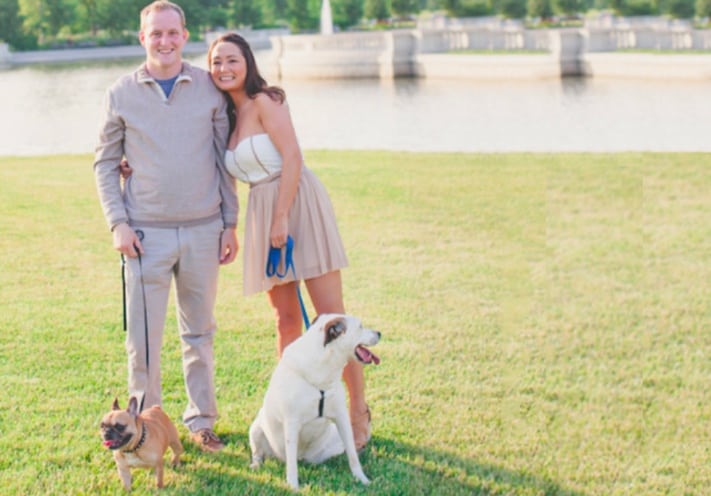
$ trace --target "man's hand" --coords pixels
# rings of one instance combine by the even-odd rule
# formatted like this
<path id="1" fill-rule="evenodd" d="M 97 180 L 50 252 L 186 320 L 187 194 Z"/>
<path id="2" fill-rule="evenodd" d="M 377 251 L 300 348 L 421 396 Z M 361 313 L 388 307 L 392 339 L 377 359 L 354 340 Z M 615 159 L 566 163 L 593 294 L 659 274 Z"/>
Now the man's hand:
<path id="1" fill-rule="evenodd" d="M 143 254 L 144 252 L 141 241 L 133 229 L 126 223 L 122 223 L 115 226 L 113 230 L 113 244 L 115 249 L 124 255 L 134 258 L 138 256 L 138 253 Z"/>
<path id="2" fill-rule="evenodd" d="M 235 228 L 225 228 L 221 234 L 220 247 L 220 265 L 226 265 L 233 262 L 236 257 L 239 247 Z"/>

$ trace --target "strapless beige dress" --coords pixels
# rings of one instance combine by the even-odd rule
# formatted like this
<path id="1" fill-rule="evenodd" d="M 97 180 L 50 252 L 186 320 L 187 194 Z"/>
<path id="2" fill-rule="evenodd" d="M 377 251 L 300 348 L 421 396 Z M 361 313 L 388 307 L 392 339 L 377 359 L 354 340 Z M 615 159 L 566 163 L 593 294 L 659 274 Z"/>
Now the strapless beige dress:
<path id="1" fill-rule="evenodd" d="M 234 177 L 250 185 L 244 232 L 244 241 L 241 247 L 243 254 L 244 294 L 249 295 L 262 291 L 267 291 L 276 285 L 295 280 L 307 280 L 347 266 L 348 262 L 338 228 L 332 204 L 325 188 L 318 178 L 307 167 L 303 167 L 296 196 L 289 212 L 289 233 L 294 240 L 293 256 L 295 275 L 290 270 L 282 280 L 275 276 L 267 277 L 265 272 L 268 252 L 270 247 L 269 234 L 273 210 L 277 200 L 281 174 L 282 160 L 278 151 L 266 133 L 248 137 L 239 142 L 234 150 L 226 150 L 225 160 L 227 168 Z M 277 271 L 282 274 L 284 269 L 281 265 Z"/>

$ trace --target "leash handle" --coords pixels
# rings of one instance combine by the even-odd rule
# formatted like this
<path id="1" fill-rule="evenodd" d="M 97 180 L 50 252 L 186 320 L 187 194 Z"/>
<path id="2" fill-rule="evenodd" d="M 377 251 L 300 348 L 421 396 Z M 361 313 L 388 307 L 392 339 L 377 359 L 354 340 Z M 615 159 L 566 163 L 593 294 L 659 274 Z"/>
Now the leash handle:
<path id="1" fill-rule="evenodd" d="M 266 270 L 267 277 L 275 276 L 282 279 L 286 276 L 291 267 L 295 279 L 296 277 L 293 260 L 293 250 L 294 242 L 292 237 L 288 235 L 287 241 L 284 247 L 284 271 L 280 273 L 278 268 L 281 263 L 282 255 L 282 249 L 277 247 L 271 246 L 268 255 Z"/>
<path id="2" fill-rule="evenodd" d="M 282 279 L 288 274 L 290 268 L 297 283 L 297 293 L 300 305 L 303 320 L 306 330 L 310 325 L 308 314 L 300 290 L 300 282 L 297 278 L 293 260 L 293 252 L 294 242 L 293 238 L 289 235 L 283 248 L 284 252 L 284 257 L 283 264 L 284 268 L 283 272 L 279 272 L 278 268 L 282 261 L 282 248 L 270 246 L 268 254 L 265 272 L 267 277 L 271 277 L 275 276 Z"/>

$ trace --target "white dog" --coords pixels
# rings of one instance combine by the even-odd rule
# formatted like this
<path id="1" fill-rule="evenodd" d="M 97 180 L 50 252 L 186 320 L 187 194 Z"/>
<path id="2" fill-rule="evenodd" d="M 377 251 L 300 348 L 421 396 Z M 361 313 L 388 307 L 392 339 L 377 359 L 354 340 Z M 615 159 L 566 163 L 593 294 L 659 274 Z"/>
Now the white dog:
<path id="1" fill-rule="evenodd" d="M 258 468 L 266 457 L 275 457 L 286 463 L 286 476 L 288 484 L 294 489 L 299 489 L 297 460 L 318 464 L 345 451 L 352 474 L 365 485 L 370 482 L 363 471 L 356 451 L 341 378 L 342 372 L 349 359 L 356 359 L 364 363 L 379 363 L 380 359 L 365 347 L 377 344 L 380 338 L 380 332 L 364 328 L 358 318 L 339 314 L 319 315 L 307 331 L 286 348 L 271 378 L 262 406 L 250 428 L 250 444 L 252 455 L 252 468 Z"/>

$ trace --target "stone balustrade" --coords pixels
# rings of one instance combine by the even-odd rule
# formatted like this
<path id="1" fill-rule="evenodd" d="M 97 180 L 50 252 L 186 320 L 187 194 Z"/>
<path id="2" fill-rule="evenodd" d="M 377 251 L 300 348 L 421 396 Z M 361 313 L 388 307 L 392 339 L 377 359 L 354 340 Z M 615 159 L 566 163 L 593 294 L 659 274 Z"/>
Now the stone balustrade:
<path id="1" fill-rule="evenodd" d="M 238 30 L 256 50 L 271 50 L 270 55 L 261 61 L 264 74 L 280 78 L 360 78 L 435 77 L 477 79 L 506 78 L 541 78 L 575 76 L 652 77 L 670 77 L 690 79 L 708 79 L 711 65 L 711 30 L 696 30 L 688 23 L 657 18 L 623 19 L 601 17 L 596 20 L 587 20 L 583 28 L 526 30 L 524 23 L 493 18 L 444 20 L 438 17 L 418 24 L 416 29 L 367 32 L 344 32 L 327 35 L 308 34 L 291 35 L 285 30 Z M 111 58 L 110 52 L 120 56 L 143 56 L 141 46 L 18 53 L 11 53 L 4 44 L 0 44 L 0 67 L 23 64 Z M 205 42 L 187 45 L 186 53 L 206 50 Z M 664 53 L 668 51 L 685 52 L 705 50 L 710 54 L 679 55 Z M 219 33 L 207 33 L 206 42 L 211 42 Z M 663 51 L 656 54 L 643 51 Z"/>

